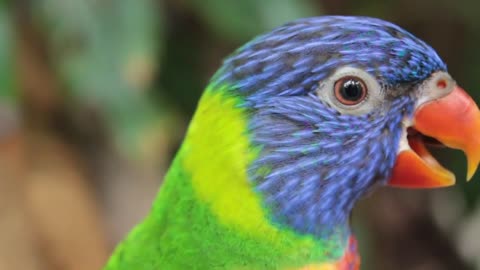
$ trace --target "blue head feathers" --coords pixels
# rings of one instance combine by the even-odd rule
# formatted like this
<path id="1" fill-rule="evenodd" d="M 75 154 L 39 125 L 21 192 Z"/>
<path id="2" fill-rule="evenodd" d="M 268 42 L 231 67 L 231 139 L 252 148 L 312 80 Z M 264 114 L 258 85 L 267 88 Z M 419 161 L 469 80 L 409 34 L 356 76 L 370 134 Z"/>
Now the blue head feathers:
<path id="1" fill-rule="evenodd" d="M 249 175 L 256 189 L 262 197 L 274 223 L 280 226 L 289 228 L 299 233 L 320 236 L 342 226 L 348 229 L 348 218 L 356 200 L 375 185 L 387 181 L 395 162 L 402 129 L 402 118 L 412 115 L 415 104 L 415 96 L 411 90 L 435 71 L 446 70 L 446 66 L 432 48 L 406 31 L 390 23 L 374 18 L 330 16 L 297 20 L 276 29 L 251 41 L 231 55 L 213 78 L 211 84 L 226 84 L 232 87 L 232 94 L 240 96 L 244 101 L 243 106 L 251 113 L 250 123 L 252 144 L 261 147 L 260 157 L 250 166 Z M 316 93 L 320 84 L 340 68 L 350 66 L 363 70 L 375 78 L 385 95 L 385 106 L 360 115 L 344 114 L 320 100 Z"/>

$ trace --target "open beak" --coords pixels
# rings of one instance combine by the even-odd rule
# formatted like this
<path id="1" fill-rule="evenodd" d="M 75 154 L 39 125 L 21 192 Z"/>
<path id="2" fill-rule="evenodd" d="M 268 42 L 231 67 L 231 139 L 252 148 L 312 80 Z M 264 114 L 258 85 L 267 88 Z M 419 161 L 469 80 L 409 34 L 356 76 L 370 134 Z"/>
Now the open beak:
<path id="1" fill-rule="evenodd" d="M 415 188 L 431 188 L 449 186 L 455 184 L 455 176 L 439 164 L 426 148 L 425 143 L 432 143 L 462 150 L 466 154 L 468 163 L 467 181 L 471 179 L 477 168 L 480 158 L 480 111 L 472 98 L 461 88 L 456 85 L 451 93 L 441 98 L 426 103 L 420 106 L 416 111 L 413 118 L 413 124 L 407 137 L 410 148 L 402 151 L 398 154 L 397 159 L 389 185 L 398 187 Z"/>

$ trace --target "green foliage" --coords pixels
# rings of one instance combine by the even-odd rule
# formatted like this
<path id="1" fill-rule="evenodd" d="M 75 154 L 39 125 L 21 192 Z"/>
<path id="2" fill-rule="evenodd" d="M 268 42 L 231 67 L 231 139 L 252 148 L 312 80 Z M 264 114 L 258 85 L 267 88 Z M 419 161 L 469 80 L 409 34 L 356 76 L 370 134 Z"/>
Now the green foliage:
<path id="1" fill-rule="evenodd" d="M 14 67 L 13 63 L 14 59 L 13 42 L 12 27 L 9 14 L 7 9 L 0 9 L 0 100 L 2 103 L 6 101 L 11 102 L 16 102 L 17 96 L 14 80 Z"/>
<path id="2" fill-rule="evenodd" d="M 163 108 L 154 102 L 147 93 L 152 86 L 152 81 L 157 69 L 157 58 L 161 50 L 162 30 L 163 25 L 160 6 L 153 1 L 120 0 L 114 1 L 74 0 L 41 0 L 36 2 L 37 17 L 44 23 L 44 28 L 50 42 L 50 50 L 54 58 L 58 73 L 68 86 L 69 95 L 85 104 L 92 104 L 101 109 L 111 127 L 118 146 L 129 153 L 136 155 L 135 151 L 146 148 L 141 146 L 147 137 L 156 136 L 151 134 L 161 132 L 159 128 L 163 119 Z"/>
<path id="3" fill-rule="evenodd" d="M 290 0 L 264 0 L 260 1 L 254 0 L 246 0 L 242 1 L 232 0 L 211 0 L 207 1 L 199 0 L 189 0 L 192 10 L 197 13 L 207 22 L 209 26 L 220 35 L 235 41 L 243 41 L 251 38 L 261 32 L 271 29 L 288 21 L 299 18 L 315 15 L 315 10 L 318 10 L 313 5 L 311 1 L 305 0 L 300 0 L 296 1 Z"/>

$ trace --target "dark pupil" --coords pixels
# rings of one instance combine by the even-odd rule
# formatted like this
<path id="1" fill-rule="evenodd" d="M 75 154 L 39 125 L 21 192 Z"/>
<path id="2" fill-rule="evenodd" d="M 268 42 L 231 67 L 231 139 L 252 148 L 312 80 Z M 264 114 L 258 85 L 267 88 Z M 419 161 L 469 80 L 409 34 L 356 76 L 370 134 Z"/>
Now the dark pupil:
<path id="1" fill-rule="evenodd" d="M 340 90 L 340 93 L 345 100 L 351 101 L 355 101 L 359 100 L 362 97 L 363 89 L 362 85 L 358 80 L 350 79 L 346 81 L 345 81 Z"/>

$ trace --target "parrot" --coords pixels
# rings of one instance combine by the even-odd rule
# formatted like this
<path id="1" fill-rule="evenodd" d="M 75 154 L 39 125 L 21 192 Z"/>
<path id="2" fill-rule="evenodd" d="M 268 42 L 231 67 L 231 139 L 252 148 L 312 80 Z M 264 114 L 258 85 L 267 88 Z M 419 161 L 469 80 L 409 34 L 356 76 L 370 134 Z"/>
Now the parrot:
<path id="1" fill-rule="evenodd" d="M 480 112 L 475 102 L 456 82 L 448 72 L 446 65 L 431 46 L 395 24 L 376 18 L 357 16 L 321 16 L 294 20 L 256 37 L 227 56 L 210 80 L 200 99 L 183 141 L 170 166 L 149 213 L 117 246 L 104 269 L 109 270 L 217 270 L 356 270 L 360 269 L 359 249 L 351 224 L 352 209 L 360 199 L 380 187 L 386 186 L 413 189 L 446 187 L 455 184 L 455 175 L 439 163 L 430 152 L 428 147 L 435 146 L 462 150 L 467 158 L 467 180 L 472 179 L 480 159 Z"/>

